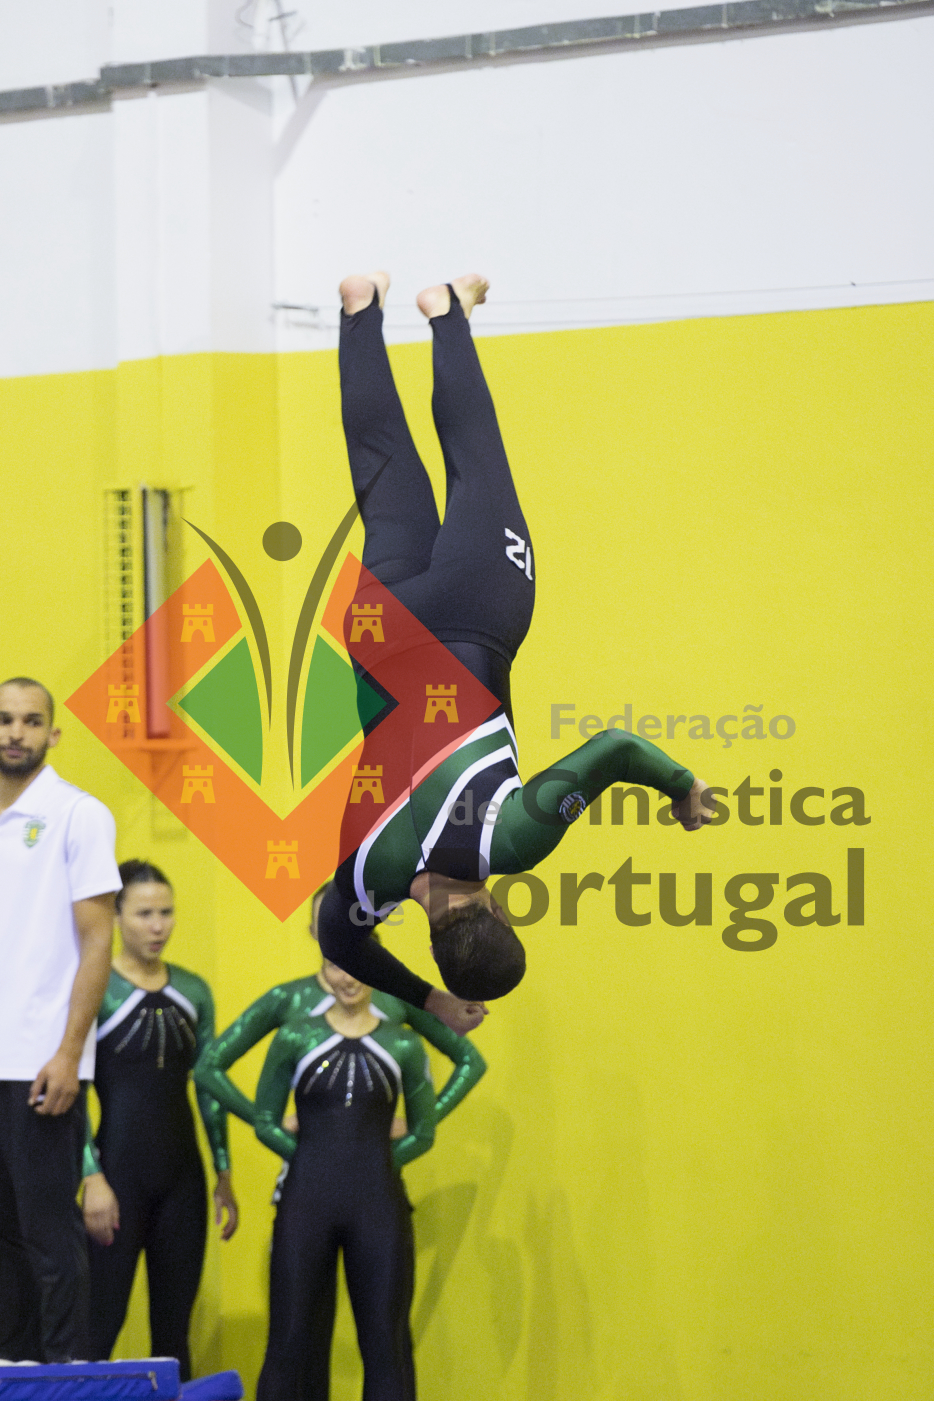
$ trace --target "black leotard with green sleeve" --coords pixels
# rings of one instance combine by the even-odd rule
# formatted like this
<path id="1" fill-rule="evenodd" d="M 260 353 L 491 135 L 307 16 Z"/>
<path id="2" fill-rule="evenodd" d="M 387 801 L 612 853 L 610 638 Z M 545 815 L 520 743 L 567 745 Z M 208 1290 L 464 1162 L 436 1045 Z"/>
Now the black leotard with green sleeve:
<path id="1" fill-rule="evenodd" d="M 168 982 L 160 991 L 146 991 L 112 970 L 98 1019 L 95 1085 L 102 1112 L 95 1142 L 89 1137 L 85 1152 L 84 1175 L 103 1171 L 118 1200 L 121 1225 L 109 1247 L 89 1241 L 91 1276 L 91 1357 L 105 1361 L 110 1355 L 125 1318 L 139 1253 L 145 1252 L 149 1286 L 151 1348 L 153 1355 L 178 1357 L 184 1379 L 190 1376 L 188 1328 L 202 1270 L 207 1224 L 206 1182 L 189 1099 L 188 1078 L 200 1050 L 214 1038 L 214 1009 L 210 990 L 202 978 L 175 965 L 167 965 Z M 225 1110 L 206 1091 L 198 1090 L 198 1103 L 217 1171 L 229 1168 Z"/>
<path id="2" fill-rule="evenodd" d="M 334 1003 L 334 997 L 315 975 L 274 986 L 249 1007 L 203 1051 L 194 1072 L 199 1089 L 253 1126 L 255 1120 L 254 1103 L 238 1089 L 227 1073 L 231 1066 L 264 1037 L 293 1019 L 323 1015 Z M 382 1021 L 408 1025 L 436 1049 L 453 1062 L 454 1069 L 436 1099 L 436 1118 L 439 1122 L 454 1109 L 486 1071 L 486 1061 L 468 1038 L 458 1036 L 432 1015 L 386 994 L 373 992 L 370 1011 Z"/>
<path id="3" fill-rule="evenodd" d="M 97 1020 L 97 1067 L 94 1081 L 102 1112 L 96 1140 L 89 1126 L 82 1173 L 86 1176 L 101 1170 L 101 1147 L 106 1143 L 108 1153 L 125 1153 L 128 1139 L 138 1138 L 145 1123 L 145 1136 L 158 1140 L 158 1154 L 177 1151 L 180 1142 L 196 1143 L 188 1098 L 187 1078 L 201 1054 L 213 1042 L 215 1027 L 214 1003 L 209 986 L 201 977 L 176 965 L 167 964 L 168 982 L 159 992 L 146 992 L 112 969 Z M 196 1085 L 196 1097 L 216 1172 L 230 1168 L 225 1108 L 205 1089 Z M 159 1107 L 151 1101 L 141 1114 L 141 1065 L 159 1094 Z"/>

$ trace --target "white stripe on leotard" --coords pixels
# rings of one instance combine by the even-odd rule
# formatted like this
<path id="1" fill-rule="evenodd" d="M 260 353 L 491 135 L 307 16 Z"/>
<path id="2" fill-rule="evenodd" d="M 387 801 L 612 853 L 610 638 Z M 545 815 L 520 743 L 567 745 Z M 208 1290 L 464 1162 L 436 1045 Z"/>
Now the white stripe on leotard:
<path id="1" fill-rule="evenodd" d="M 505 780 L 496 791 L 490 802 L 490 806 L 497 805 L 493 821 L 488 822 L 484 819 L 482 826 L 480 849 L 481 869 L 489 870 L 491 862 L 491 849 L 495 824 L 495 819 L 499 812 L 499 806 L 504 800 L 508 793 L 522 787 L 521 779 L 516 775 Z"/>
<path id="2" fill-rule="evenodd" d="M 507 757 L 515 759 L 510 746 L 505 746 L 500 749 L 482 757 L 464 771 L 449 791 L 421 846 L 422 854 L 417 870 L 422 870 L 444 828 L 450 820 L 451 809 L 459 796 L 476 774 L 493 766 Z"/>
<path id="3" fill-rule="evenodd" d="M 169 983 L 161 991 L 189 1014 L 193 1021 L 197 1024 L 199 1019 L 197 1011 L 191 1001 Z"/>
<path id="4" fill-rule="evenodd" d="M 291 1083 L 294 1090 L 304 1072 L 309 1065 L 340 1043 L 344 1038 L 341 1034 L 335 1033 L 304 1056 L 297 1065 Z"/>
<path id="5" fill-rule="evenodd" d="M 397 1091 L 401 1093 L 402 1089 L 402 1075 L 400 1067 L 394 1057 L 374 1040 L 370 1034 L 361 1038 L 361 1043 L 365 1046 L 391 1069 L 396 1079 Z"/>
<path id="6" fill-rule="evenodd" d="M 327 1011 L 335 1004 L 336 1000 L 332 994 L 328 994 L 317 1004 L 312 1008 L 307 1010 L 307 1016 L 312 1017 L 322 1015 Z M 368 1009 L 369 1013 L 380 1020 L 389 1020 L 388 1015 L 380 1009 L 375 1004 L 370 1003 Z"/>
<path id="7" fill-rule="evenodd" d="M 125 1020 L 136 1006 L 145 998 L 147 992 L 143 989 L 137 988 L 115 1012 L 97 1029 L 96 1036 L 97 1041 L 100 1041 Z"/>
<path id="8" fill-rule="evenodd" d="M 401 901 L 388 902 L 377 911 L 370 901 L 364 883 L 364 870 L 367 857 L 372 847 L 388 824 L 411 798 L 411 787 L 406 798 L 390 811 L 379 824 L 359 846 L 354 860 L 354 886 L 361 909 L 367 914 L 383 920 Z M 517 746 L 514 732 L 507 716 L 502 714 L 483 723 L 459 744 L 452 754 L 474 741 L 490 736 L 500 730 L 506 730 L 512 745 L 484 756 L 478 764 L 469 768 L 457 781 L 452 791 L 461 789 L 468 777 L 499 760 L 510 753 L 517 762 Z M 418 869 L 422 869 L 433 844 L 428 844 L 432 836 L 429 832 Z M 442 805 L 439 815 L 444 814 L 442 825 L 446 822 L 450 801 Z"/>

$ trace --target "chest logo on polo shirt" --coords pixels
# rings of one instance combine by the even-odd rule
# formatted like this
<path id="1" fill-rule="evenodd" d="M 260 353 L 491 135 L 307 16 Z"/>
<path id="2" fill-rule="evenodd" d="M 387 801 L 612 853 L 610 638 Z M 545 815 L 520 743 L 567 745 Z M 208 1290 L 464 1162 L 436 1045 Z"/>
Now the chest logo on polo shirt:
<path id="1" fill-rule="evenodd" d="M 31 818 L 26 821 L 23 830 L 23 839 L 24 843 L 27 848 L 33 848 L 39 840 L 46 827 L 46 823 L 40 818 Z"/>

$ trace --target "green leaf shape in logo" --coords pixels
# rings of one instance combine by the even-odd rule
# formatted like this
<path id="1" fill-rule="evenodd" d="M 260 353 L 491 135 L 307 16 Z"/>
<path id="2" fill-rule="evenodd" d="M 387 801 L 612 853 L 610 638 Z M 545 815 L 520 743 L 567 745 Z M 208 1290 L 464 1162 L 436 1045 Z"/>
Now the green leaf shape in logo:
<path id="1" fill-rule="evenodd" d="M 358 678 L 350 664 L 318 635 L 315 642 L 307 678 L 302 720 L 301 759 L 301 784 L 302 788 L 385 708 L 388 702 L 363 680 Z"/>
<path id="2" fill-rule="evenodd" d="M 262 722 L 259 696 L 248 641 L 244 638 L 179 702 L 179 707 L 194 719 L 218 746 L 257 783 L 261 782 L 263 755 Z"/>

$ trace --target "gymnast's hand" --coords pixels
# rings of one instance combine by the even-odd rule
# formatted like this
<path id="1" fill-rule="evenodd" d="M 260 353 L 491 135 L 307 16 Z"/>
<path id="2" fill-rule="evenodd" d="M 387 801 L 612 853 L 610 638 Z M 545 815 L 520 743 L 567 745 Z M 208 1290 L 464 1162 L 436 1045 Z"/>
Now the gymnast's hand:
<path id="1" fill-rule="evenodd" d="M 84 1222 L 87 1232 L 98 1245 L 107 1246 L 113 1244 L 115 1231 L 119 1229 L 119 1202 L 102 1171 L 85 1177 L 82 1204 Z"/>
<path id="2" fill-rule="evenodd" d="M 229 1170 L 219 1170 L 213 1194 L 213 1201 L 215 1209 L 215 1224 L 222 1226 L 221 1239 L 227 1241 L 237 1229 L 239 1217 L 239 1209 L 233 1192 Z"/>
<path id="3" fill-rule="evenodd" d="M 708 786 L 703 780 L 695 778 L 691 789 L 685 797 L 672 803 L 672 813 L 687 831 L 695 831 L 710 822 L 716 809 L 716 801 Z"/>
<path id="4" fill-rule="evenodd" d="M 468 1002 L 443 989 L 432 988 L 424 1005 L 424 1009 L 432 1014 L 458 1035 L 465 1035 L 479 1026 L 489 1011 L 483 1002 Z"/>

